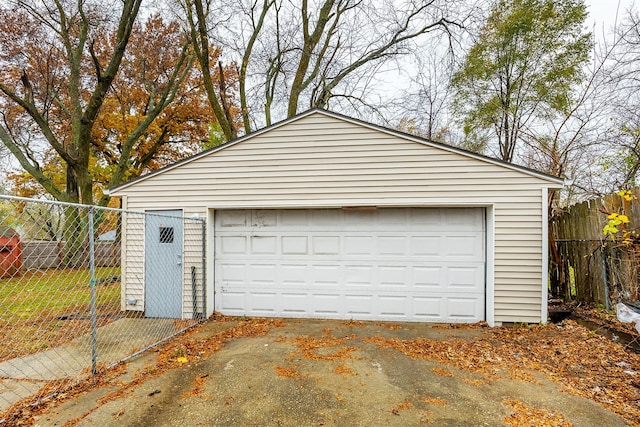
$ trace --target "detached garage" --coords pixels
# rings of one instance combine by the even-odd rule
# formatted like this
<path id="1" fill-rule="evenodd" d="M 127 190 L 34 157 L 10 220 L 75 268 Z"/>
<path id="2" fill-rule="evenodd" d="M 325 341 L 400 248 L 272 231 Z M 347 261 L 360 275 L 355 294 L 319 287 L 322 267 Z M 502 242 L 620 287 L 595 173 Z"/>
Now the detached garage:
<path id="1" fill-rule="evenodd" d="M 322 110 L 312 110 L 115 188 L 111 194 L 122 199 L 124 209 L 206 218 L 207 312 L 234 315 L 443 322 L 534 322 L 546 321 L 547 259 L 547 189 L 562 187 L 562 179 Z M 140 232 L 123 239 L 123 306 L 130 310 L 145 311 L 145 290 L 155 286 L 135 278 L 147 277 L 140 256 L 127 257 L 127 246 L 141 248 Z M 183 299 L 193 284 L 182 278 Z M 182 318 L 191 315 L 183 309 Z"/>

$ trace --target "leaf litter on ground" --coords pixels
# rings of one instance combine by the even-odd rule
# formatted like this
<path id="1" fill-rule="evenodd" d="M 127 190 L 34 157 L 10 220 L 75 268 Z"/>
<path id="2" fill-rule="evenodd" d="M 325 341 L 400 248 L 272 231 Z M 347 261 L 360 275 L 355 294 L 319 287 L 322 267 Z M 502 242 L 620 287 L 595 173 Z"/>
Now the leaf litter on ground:
<path id="1" fill-rule="evenodd" d="M 100 368 L 98 375 L 75 382 L 70 382 L 63 388 L 58 384 L 42 388 L 38 393 L 11 406 L 0 414 L 0 419 L 4 419 L 7 425 L 31 425 L 35 421 L 35 417 L 49 408 L 94 389 L 116 385 L 118 389 L 98 399 L 99 406 L 128 395 L 139 385 L 162 374 L 166 371 L 186 365 L 184 359 L 192 363 L 207 357 L 220 349 L 228 342 L 234 339 L 264 336 L 273 328 L 281 327 L 284 322 L 280 319 L 255 318 L 240 321 L 235 325 L 205 337 L 197 336 L 202 329 L 202 325 L 192 328 L 156 350 L 158 357 L 153 367 L 148 367 L 136 372 L 132 380 L 125 382 L 120 382 L 119 377 L 126 369 L 126 362 L 110 369 Z M 215 322 L 236 322 L 236 318 L 216 315 Z M 97 409 L 96 407 L 66 424 L 73 425 Z M 192 391 L 199 393 L 202 385 L 197 378 Z M 58 390 L 55 394 L 49 390 Z"/>
<path id="2" fill-rule="evenodd" d="M 451 367 L 478 374 L 481 379 L 460 378 L 466 382 L 476 385 L 485 385 L 505 376 L 525 381 L 536 382 L 533 372 L 539 372 L 562 384 L 564 391 L 591 399 L 612 410 L 633 425 L 640 426 L 640 355 L 625 350 L 622 346 L 596 334 L 569 319 L 559 324 L 490 328 L 480 325 L 454 325 L 454 329 L 482 329 L 481 335 L 471 340 L 452 338 L 445 340 L 431 340 L 424 338 L 405 340 L 376 337 L 362 339 L 380 347 L 394 349 L 411 357 L 435 360 Z M 136 372 L 132 380 L 122 383 L 118 376 L 126 369 L 126 364 L 107 370 L 103 370 L 89 381 L 69 385 L 64 391 L 46 399 L 42 392 L 34 399 L 18 403 L 0 416 L 14 425 L 29 425 L 34 421 L 34 417 L 47 408 L 96 388 L 117 385 L 119 389 L 101 398 L 101 405 L 130 393 L 139 385 L 167 371 L 210 356 L 224 346 L 226 342 L 238 338 L 263 336 L 273 329 L 282 326 L 285 321 L 278 319 L 246 319 L 220 332 L 204 337 L 197 335 L 201 327 L 194 328 L 157 350 L 158 356 L 155 365 Z M 296 345 L 299 354 L 304 359 L 341 362 L 335 373 L 348 374 L 344 361 L 354 357 L 352 353 L 359 348 L 348 344 L 356 335 L 337 338 L 326 330 L 321 338 L 303 336 L 285 340 L 279 337 L 278 342 L 290 341 Z M 524 403 L 502 402 L 514 410 L 512 417 L 504 420 L 508 425 L 567 425 L 571 424 L 552 424 L 563 416 L 538 408 L 529 408 Z M 197 395 L 201 393 L 204 379 L 199 376 L 190 393 Z M 297 369 L 287 366 L 279 373 L 294 377 Z M 529 417 L 529 424 L 517 424 L 520 416 Z M 218 316 L 216 322 L 238 320 Z M 181 358 L 189 359 L 186 364 Z M 448 326 L 435 326 L 444 329 Z M 89 412 L 78 419 L 86 417 Z"/>
<path id="3" fill-rule="evenodd" d="M 640 355 L 629 351 L 619 344 L 594 333 L 571 320 L 566 320 L 559 324 L 535 325 L 515 327 L 484 328 L 482 335 L 472 340 L 453 338 L 445 340 L 432 340 L 424 338 L 405 340 L 376 336 L 364 340 L 385 348 L 394 349 L 414 358 L 430 359 L 466 371 L 480 374 L 488 381 L 494 381 L 506 375 L 512 378 L 537 383 L 534 372 L 540 372 L 552 380 L 562 384 L 564 391 L 591 399 L 616 413 L 633 425 L 640 426 Z M 469 328 L 478 328 L 475 324 Z"/>

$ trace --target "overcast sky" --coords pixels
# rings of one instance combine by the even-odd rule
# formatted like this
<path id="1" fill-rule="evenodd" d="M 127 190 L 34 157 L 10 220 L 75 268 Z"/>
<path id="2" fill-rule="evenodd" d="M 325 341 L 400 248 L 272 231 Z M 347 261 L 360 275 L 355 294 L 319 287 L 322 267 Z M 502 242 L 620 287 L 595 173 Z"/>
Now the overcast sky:
<path id="1" fill-rule="evenodd" d="M 601 34 L 603 29 L 603 24 L 606 32 L 616 23 L 616 13 L 618 10 L 618 21 L 623 17 L 626 10 L 635 3 L 638 4 L 638 2 L 634 0 L 586 0 L 586 4 L 588 5 L 590 14 L 588 19 L 589 27 L 593 24 L 595 24 L 594 30 L 597 34 Z"/>

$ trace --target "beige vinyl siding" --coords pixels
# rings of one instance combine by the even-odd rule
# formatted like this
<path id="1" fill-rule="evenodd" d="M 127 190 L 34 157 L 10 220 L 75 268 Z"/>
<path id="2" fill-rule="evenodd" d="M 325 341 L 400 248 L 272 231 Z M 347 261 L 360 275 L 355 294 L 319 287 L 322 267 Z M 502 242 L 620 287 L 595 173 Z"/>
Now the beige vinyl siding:
<path id="1" fill-rule="evenodd" d="M 202 272 L 203 264 L 203 243 L 202 226 L 200 222 L 189 219 L 193 214 L 198 213 L 193 211 L 185 212 L 184 231 L 184 252 L 183 273 L 184 277 L 183 298 L 183 318 L 194 318 L 193 307 L 193 291 L 191 267 L 195 267 L 196 272 L 195 277 L 198 295 L 196 297 L 196 308 L 198 313 L 202 313 L 204 308 L 203 301 L 204 296 L 200 292 L 203 276 Z M 206 210 L 197 214 L 202 219 L 206 218 Z"/>
<path id="2" fill-rule="evenodd" d="M 122 261 L 123 291 L 121 295 L 121 305 L 123 309 L 134 311 L 144 311 L 145 303 L 144 283 L 145 277 L 145 218 L 144 214 L 125 212 L 122 221 L 125 237 L 122 241 Z M 206 210 L 196 211 L 192 210 L 184 212 L 185 219 L 183 226 L 183 273 L 182 310 L 184 318 L 193 318 L 193 299 L 191 265 L 196 267 L 196 283 L 201 286 L 203 279 L 202 269 L 203 243 L 202 227 L 200 222 L 189 219 L 191 215 L 198 214 L 199 218 L 206 219 Z M 174 209 L 176 205 L 166 204 L 160 207 L 132 209 L 126 197 L 123 205 L 124 209 L 141 211 L 164 209 Z M 196 306 L 198 312 L 202 313 L 204 308 L 203 295 L 197 295 Z M 129 299 L 134 299 L 138 302 L 134 305 L 126 304 Z"/>
<path id="3" fill-rule="evenodd" d="M 113 194 L 128 196 L 128 208 L 134 210 L 183 208 L 186 216 L 196 212 L 204 219 L 207 209 L 238 208 L 336 207 L 357 205 L 392 206 L 493 206 L 495 221 L 495 264 L 494 279 L 495 322 L 540 321 L 542 290 L 542 187 L 557 186 L 557 182 L 499 164 L 412 140 L 319 112 L 315 112 L 245 139 L 220 150 L 198 157 L 150 177 L 123 187 Z"/>
<path id="4" fill-rule="evenodd" d="M 140 214 L 124 212 L 122 221 L 124 232 L 122 233 L 125 237 L 122 241 L 122 255 L 121 259 L 123 283 L 125 291 L 122 295 L 122 304 L 126 309 L 134 311 L 144 311 L 144 267 L 145 263 L 144 256 L 144 216 Z M 138 302 L 134 305 L 127 305 L 128 299 L 134 299 Z M 126 209 L 126 202 L 122 205 Z"/>

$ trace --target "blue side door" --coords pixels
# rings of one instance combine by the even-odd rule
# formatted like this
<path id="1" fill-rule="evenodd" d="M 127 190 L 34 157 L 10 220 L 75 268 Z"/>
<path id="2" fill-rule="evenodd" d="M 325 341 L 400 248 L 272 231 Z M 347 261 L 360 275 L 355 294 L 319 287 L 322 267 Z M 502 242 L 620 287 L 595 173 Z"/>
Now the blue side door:
<path id="1" fill-rule="evenodd" d="M 147 317 L 162 318 L 182 318 L 183 252 L 183 231 L 182 210 L 160 210 L 158 211 L 147 211 L 145 230 L 145 311 Z"/>

